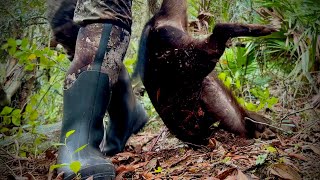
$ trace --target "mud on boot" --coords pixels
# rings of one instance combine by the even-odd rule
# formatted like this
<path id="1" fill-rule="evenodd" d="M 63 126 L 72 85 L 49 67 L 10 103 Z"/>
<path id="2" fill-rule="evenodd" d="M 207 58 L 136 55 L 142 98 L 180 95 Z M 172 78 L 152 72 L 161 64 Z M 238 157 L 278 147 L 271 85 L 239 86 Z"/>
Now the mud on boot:
<path id="1" fill-rule="evenodd" d="M 103 126 L 103 118 L 108 107 L 110 100 L 111 88 L 110 86 L 109 75 L 101 72 L 101 66 L 107 47 L 108 41 L 112 27 L 112 24 L 103 24 L 102 34 L 99 47 L 97 51 L 92 65 L 92 69 L 80 73 L 75 81 L 64 92 L 63 118 L 61 136 L 60 142 L 67 144 L 60 147 L 57 164 L 70 164 L 73 162 L 77 161 L 81 164 L 81 168 L 79 172 L 81 179 L 86 179 L 91 176 L 95 179 L 101 179 L 106 180 L 115 178 L 115 170 L 112 162 L 104 157 L 100 150 L 99 146 L 103 138 L 104 129 Z M 67 165 L 58 169 L 58 173 L 64 172 L 64 179 L 72 179 L 77 176 Z M 65 135 L 74 129 L 74 133 L 65 140 Z M 86 147 L 77 152 L 77 149 L 85 145 Z M 76 57 L 77 55 L 77 47 L 76 49 Z M 82 31 L 80 31 L 80 36 Z"/>

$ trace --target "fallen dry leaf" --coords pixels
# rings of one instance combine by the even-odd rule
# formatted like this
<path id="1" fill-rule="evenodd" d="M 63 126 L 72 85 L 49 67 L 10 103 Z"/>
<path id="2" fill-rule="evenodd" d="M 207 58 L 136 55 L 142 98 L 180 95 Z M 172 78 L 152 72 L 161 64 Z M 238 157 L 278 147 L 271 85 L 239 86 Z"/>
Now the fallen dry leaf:
<path id="1" fill-rule="evenodd" d="M 171 176 L 172 180 L 179 180 L 179 177 L 177 176 Z"/>
<path id="2" fill-rule="evenodd" d="M 187 170 L 192 173 L 196 173 L 200 170 L 196 167 L 191 167 Z"/>
<path id="3" fill-rule="evenodd" d="M 203 168 L 209 167 L 212 165 L 210 163 L 204 162 L 202 163 L 198 163 L 197 166 Z"/>
<path id="4" fill-rule="evenodd" d="M 116 155 L 116 158 L 120 161 L 128 160 L 131 156 L 132 157 L 136 156 L 136 155 L 130 152 L 122 152 L 124 153 L 120 153 Z"/>
<path id="5" fill-rule="evenodd" d="M 283 163 L 290 166 L 296 170 L 298 172 L 300 172 L 300 169 L 288 158 L 283 157 L 282 160 Z"/>
<path id="6" fill-rule="evenodd" d="M 288 165 L 281 163 L 277 164 L 275 164 L 269 167 L 269 173 L 270 173 L 281 178 L 291 180 L 300 180 L 301 178 L 299 174 L 295 169 Z"/>
<path id="7" fill-rule="evenodd" d="M 217 142 L 215 138 L 210 138 L 209 141 L 208 147 L 211 149 L 215 149 L 217 145 Z"/>
<path id="8" fill-rule="evenodd" d="M 223 172 L 216 177 L 217 178 L 223 180 L 249 180 L 248 176 L 246 176 L 241 170 L 234 168 L 230 168 L 232 169 L 229 169 Z"/>
<path id="9" fill-rule="evenodd" d="M 159 166 L 159 163 L 157 158 L 154 158 L 150 160 L 146 165 L 144 169 L 148 171 L 152 170 L 153 169 L 154 169 Z"/>
<path id="10" fill-rule="evenodd" d="M 237 180 L 249 180 L 249 179 L 242 171 L 238 169 L 238 170 L 237 174 L 238 172 L 237 176 Z"/>
<path id="11" fill-rule="evenodd" d="M 216 178 L 221 179 L 225 180 L 223 179 L 225 179 L 229 176 L 233 175 L 234 171 L 238 170 L 235 168 L 230 168 L 226 170 L 225 170 L 216 176 Z"/>
<path id="12" fill-rule="evenodd" d="M 148 180 L 149 179 L 154 179 L 154 175 L 150 172 L 144 172 L 142 175 L 143 178 Z"/>
<path id="13" fill-rule="evenodd" d="M 232 157 L 232 160 L 245 159 L 249 159 L 245 156 L 235 155 Z"/>
<path id="14" fill-rule="evenodd" d="M 125 175 L 125 173 L 135 171 L 135 168 L 131 165 L 126 166 L 122 165 L 120 166 L 116 169 L 116 173 L 117 175 L 115 179 L 118 180 L 122 180 L 123 178 L 124 180 L 123 175 Z"/>
<path id="15" fill-rule="evenodd" d="M 206 177 L 203 179 L 208 180 L 220 180 L 218 178 L 212 177 Z"/>
<path id="16" fill-rule="evenodd" d="M 318 155 L 320 155 L 320 147 L 314 146 L 316 145 L 309 145 L 310 149 L 315 153 Z"/>
<path id="17" fill-rule="evenodd" d="M 135 169 L 135 167 L 131 165 L 126 165 L 128 166 L 122 165 L 120 165 L 116 170 L 116 174 L 122 174 L 124 172 L 128 172 L 136 170 Z"/>
<path id="18" fill-rule="evenodd" d="M 134 148 L 134 151 L 139 154 L 142 152 L 142 145 L 141 144 L 137 144 Z"/>
<path id="19" fill-rule="evenodd" d="M 133 165 L 134 168 L 137 169 L 146 165 L 148 163 L 146 162 L 143 162 Z"/>
<path id="20" fill-rule="evenodd" d="M 188 154 L 186 155 L 172 163 L 173 164 L 168 165 L 168 167 L 172 167 L 177 165 L 182 162 L 186 160 L 190 157 L 190 154 L 186 153 Z"/>
<path id="21" fill-rule="evenodd" d="M 253 174 L 251 174 L 250 177 L 250 179 L 255 180 L 260 180 L 260 178 Z"/>
<path id="22" fill-rule="evenodd" d="M 229 176 L 226 178 L 222 180 L 237 180 L 237 177 L 234 175 L 230 176 L 232 175 Z"/>
<path id="23" fill-rule="evenodd" d="M 308 159 L 304 156 L 301 154 L 289 153 L 288 156 L 291 157 L 305 161 L 308 161 Z"/>

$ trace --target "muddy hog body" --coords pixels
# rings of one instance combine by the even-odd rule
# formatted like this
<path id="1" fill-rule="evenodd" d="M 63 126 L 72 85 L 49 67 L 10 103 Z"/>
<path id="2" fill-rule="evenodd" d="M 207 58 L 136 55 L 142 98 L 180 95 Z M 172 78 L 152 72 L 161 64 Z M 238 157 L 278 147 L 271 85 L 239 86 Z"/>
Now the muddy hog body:
<path id="1" fill-rule="evenodd" d="M 264 131 L 264 125 L 247 120 L 253 117 L 255 121 L 264 121 L 264 118 L 255 113 L 249 112 L 240 106 L 232 94 L 219 80 L 213 71 L 215 67 L 226 47 L 226 43 L 230 38 L 240 36 L 257 36 L 268 35 L 274 30 L 265 26 L 257 25 L 231 24 L 232 23 L 217 24 L 210 36 L 204 39 L 196 39 L 189 35 L 187 29 L 187 1 L 164 0 L 160 9 L 146 25 L 142 33 L 136 72 L 141 76 L 147 92 L 156 110 L 170 131 L 178 138 L 184 141 L 196 144 L 206 144 L 207 140 L 214 131 L 213 123 L 220 122 L 219 126 L 229 131 L 245 137 L 254 137 L 255 133 Z"/>

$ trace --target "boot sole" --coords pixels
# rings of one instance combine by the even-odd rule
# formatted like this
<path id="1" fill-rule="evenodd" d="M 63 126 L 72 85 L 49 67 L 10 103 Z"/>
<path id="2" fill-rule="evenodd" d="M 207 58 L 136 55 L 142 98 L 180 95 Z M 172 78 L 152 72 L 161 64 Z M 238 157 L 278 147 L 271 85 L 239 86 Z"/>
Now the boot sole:
<path id="1" fill-rule="evenodd" d="M 89 178 L 89 177 L 93 177 L 94 180 L 111 180 L 115 179 L 115 170 L 112 164 L 108 163 L 104 163 L 106 164 L 92 165 L 94 166 L 88 166 L 85 168 L 80 170 L 79 173 L 81 177 L 81 180 L 85 180 Z M 72 172 L 72 173 L 69 173 L 66 177 L 65 174 L 63 180 L 73 180 L 76 176 L 77 175 Z"/>

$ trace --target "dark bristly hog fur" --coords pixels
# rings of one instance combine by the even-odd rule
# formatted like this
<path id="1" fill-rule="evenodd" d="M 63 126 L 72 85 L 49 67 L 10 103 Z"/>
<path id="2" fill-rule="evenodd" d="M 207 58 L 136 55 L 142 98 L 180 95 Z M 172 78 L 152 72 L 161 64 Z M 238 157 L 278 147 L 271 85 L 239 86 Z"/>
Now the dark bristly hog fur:
<path id="1" fill-rule="evenodd" d="M 170 131 L 178 138 L 184 141 L 196 144 L 207 144 L 207 139 L 213 132 L 213 124 L 219 121 L 221 127 L 231 132 L 247 137 L 254 137 L 256 133 L 264 131 L 265 127 L 261 124 L 257 124 L 244 117 L 248 117 L 256 121 L 261 122 L 265 122 L 263 117 L 253 112 L 249 112 L 240 106 L 232 94 L 218 79 L 213 70 L 216 64 L 226 48 L 226 43 L 231 37 L 246 36 L 261 36 L 270 34 L 275 30 L 266 26 L 258 25 L 233 24 L 229 23 L 221 24 L 217 24 L 209 37 L 201 40 L 194 38 L 187 33 L 187 0 L 164 0 L 160 10 L 146 25 L 143 31 L 140 43 L 138 60 L 135 75 L 139 75 L 142 79 L 149 96 L 156 110 Z"/>

